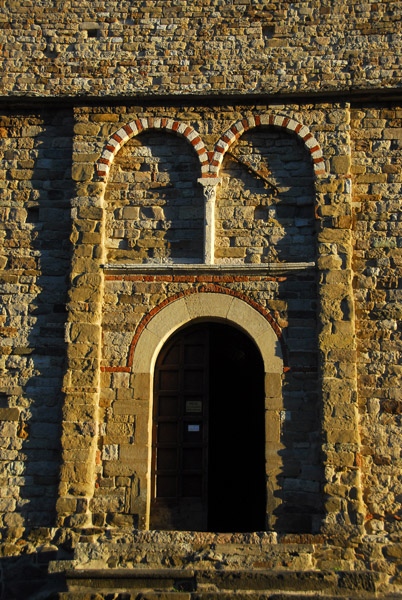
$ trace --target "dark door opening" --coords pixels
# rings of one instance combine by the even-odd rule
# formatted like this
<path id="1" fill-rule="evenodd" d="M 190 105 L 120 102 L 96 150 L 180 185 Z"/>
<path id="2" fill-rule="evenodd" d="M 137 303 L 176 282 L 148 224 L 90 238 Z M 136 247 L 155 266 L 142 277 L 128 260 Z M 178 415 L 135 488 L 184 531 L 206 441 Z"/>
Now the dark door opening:
<path id="1" fill-rule="evenodd" d="M 245 334 L 233 327 L 219 323 L 203 323 L 181 330 L 167 342 L 159 355 L 155 371 L 152 472 L 151 529 L 161 529 L 236 532 L 260 531 L 265 529 L 266 496 L 265 485 L 265 449 L 264 372 L 261 356 L 255 345 Z"/>

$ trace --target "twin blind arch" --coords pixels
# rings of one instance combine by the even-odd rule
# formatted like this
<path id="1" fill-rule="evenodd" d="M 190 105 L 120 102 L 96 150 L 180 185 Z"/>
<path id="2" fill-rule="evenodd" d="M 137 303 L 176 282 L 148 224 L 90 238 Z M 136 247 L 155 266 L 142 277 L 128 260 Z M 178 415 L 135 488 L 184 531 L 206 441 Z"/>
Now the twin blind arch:
<path id="1" fill-rule="evenodd" d="M 226 131 L 217 142 L 213 152 L 208 152 L 200 135 L 196 130 L 187 124 L 170 118 L 157 118 L 149 117 L 134 120 L 117 130 L 110 138 L 104 148 L 100 159 L 97 164 L 97 173 L 99 177 L 106 179 L 115 156 L 123 145 L 133 137 L 149 129 L 164 130 L 181 136 L 189 142 L 198 156 L 201 168 L 202 178 L 217 178 L 225 154 L 244 132 L 260 126 L 272 126 L 281 128 L 286 131 L 299 137 L 304 144 L 307 151 L 311 156 L 315 176 L 321 176 L 325 174 L 325 167 L 322 151 L 316 139 L 310 131 L 308 127 L 287 116 L 268 114 L 264 114 L 239 120 Z"/>
<path id="2" fill-rule="evenodd" d="M 292 166 L 285 165 L 284 176 L 292 179 L 291 186 L 300 185 L 289 196 L 304 196 L 299 181 L 300 175 L 311 178 L 307 201 L 310 212 L 310 237 L 312 227 L 314 196 L 312 185 L 312 174 L 319 177 L 325 174 L 322 152 L 316 139 L 306 126 L 288 117 L 270 114 L 251 117 L 237 121 L 218 140 L 213 151 L 208 152 L 199 133 L 189 125 L 173 119 L 148 117 L 134 120 L 117 130 L 108 141 L 97 164 L 97 175 L 106 182 L 116 155 L 130 139 L 142 133 L 163 132 L 173 133 L 190 144 L 194 151 L 187 159 L 192 161 L 190 178 L 179 185 L 192 185 L 192 197 L 178 199 L 182 190 L 177 190 L 176 196 L 170 196 L 171 205 L 159 199 L 155 207 L 150 206 L 150 202 L 132 201 L 133 191 L 129 192 L 121 205 L 126 207 L 110 216 L 109 229 L 118 230 L 121 238 L 135 238 L 128 241 L 112 241 L 112 248 L 127 247 L 134 248 L 137 235 L 144 236 L 144 232 L 132 231 L 122 233 L 125 227 L 137 229 L 138 223 L 132 221 L 140 216 L 153 218 L 156 228 L 167 229 L 167 221 L 174 223 L 181 220 L 178 231 L 169 233 L 173 251 L 155 248 L 162 245 L 155 234 L 153 240 L 149 238 L 149 230 L 137 246 L 143 248 L 134 258 L 135 262 L 164 261 L 169 253 L 176 258 L 175 262 L 194 262 L 194 256 L 203 257 L 204 264 L 213 264 L 217 258 L 219 262 L 241 262 L 247 253 L 246 262 L 281 262 L 266 247 L 273 248 L 275 241 L 284 236 L 289 211 L 285 212 L 286 206 L 282 207 L 282 218 L 269 208 L 263 194 L 262 206 L 252 208 L 253 202 L 246 202 L 248 209 L 238 209 L 238 200 L 232 201 L 234 193 L 241 199 L 244 190 L 222 190 L 223 200 L 216 201 L 218 185 L 222 182 L 221 176 L 223 160 L 227 153 L 235 166 L 257 176 L 271 194 L 275 187 L 264 173 L 264 165 L 261 170 L 240 159 L 232 149 L 243 135 L 253 129 L 260 138 L 260 145 L 250 162 L 262 151 L 262 155 L 267 152 L 276 153 L 276 149 L 269 148 L 273 140 L 267 140 L 261 145 L 261 140 L 275 132 L 290 134 L 283 143 L 294 143 L 297 138 L 305 150 L 298 149 L 305 161 L 309 156 L 313 167 L 302 173 L 292 158 L 291 148 L 278 147 L 278 154 L 282 154 L 282 159 Z M 300 261 L 299 250 L 310 243 L 307 238 L 301 239 L 297 229 L 291 234 L 287 229 L 288 242 L 282 243 L 282 258 L 287 262 L 292 262 L 292 253 Z M 112 250 L 109 257 L 112 261 L 133 258 L 133 253 Z M 244 218 L 246 232 L 239 234 L 229 233 L 223 229 L 237 228 Z M 178 159 L 175 153 L 183 152 L 178 147 L 171 149 L 171 155 L 166 161 Z M 306 216 L 306 210 L 298 208 L 296 216 Z M 300 217 L 296 226 L 301 227 L 307 224 Z M 130 190 L 137 187 L 136 180 L 131 179 Z M 303 198 L 293 198 L 294 204 L 300 204 Z M 197 162 L 202 176 L 197 178 Z M 249 138 L 245 136 L 243 144 L 247 147 Z M 255 222 L 261 219 L 259 228 L 255 229 Z M 270 222 L 269 232 L 263 221 Z M 312 248 L 305 260 L 311 259 Z M 115 179 L 111 179 L 111 186 L 115 185 Z M 216 237 L 221 248 L 217 249 Z M 293 250 L 285 252 L 293 244 Z M 306 234 L 307 229 L 303 229 L 302 236 Z M 260 250 L 251 250 L 256 245 Z M 152 172 L 152 182 L 156 181 Z M 138 206 L 134 210 L 128 206 Z M 115 214 L 120 221 L 115 222 Z M 144 186 L 140 179 L 139 187 Z M 294 245 L 295 239 L 300 247 Z M 244 195 L 250 194 L 249 188 Z M 226 224 L 219 228 L 226 219 Z M 134 176 L 140 178 L 141 173 Z M 289 203 L 289 197 L 284 202 Z M 151 164 L 148 168 L 156 167 Z"/>

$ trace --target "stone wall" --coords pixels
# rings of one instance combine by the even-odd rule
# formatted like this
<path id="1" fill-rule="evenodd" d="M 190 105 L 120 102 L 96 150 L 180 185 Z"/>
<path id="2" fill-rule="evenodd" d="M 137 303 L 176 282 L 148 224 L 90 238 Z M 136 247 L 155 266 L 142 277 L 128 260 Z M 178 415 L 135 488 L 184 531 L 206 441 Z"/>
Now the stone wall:
<path id="1" fill-rule="evenodd" d="M 401 584 L 402 483 L 401 478 L 401 211 L 402 109 L 396 90 L 400 86 L 401 2 L 271 2 L 206 0 L 197 2 L 154 2 L 64 3 L 29 1 L 0 3 L 2 78 L 0 201 L 1 217 L 0 308 L 0 528 L 2 556 L 48 550 L 53 557 L 75 559 L 69 566 L 131 566 L 148 561 L 148 566 L 168 566 L 170 547 L 187 541 L 175 558 L 179 567 L 192 564 L 291 569 L 371 569 L 388 585 Z M 151 418 L 153 369 L 159 350 L 175 331 L 196 320 L 224 320 L 250 333 L 264 360 L 265 382 L 267 507 L 266 531 L 246 537 L 149 532 Z"/>
<path id="2" fill-rule="evenodd" d="M 226 293 L 240 293 L 270 315 L 282 337 L 288 373 L 283 382 L 283 404 L 275 409 L 277 422 L 283 417 L 282 432 L 272 433 L 277 444 L 273 457 L 276 497 L 289 498 L 287 527 L 293 530 L 317 529 L 322 518 L 331 527 L 358 525 L 360 517 L 350 518 L 351 511 L 361 512 L 355 456 L 358 446 L 355 416 L 354 348 L 350 268 L 351 254 L 350 234 L 349 108 L 341 105 L 265 107 L 265 112 L 243 107 L 203 109 L 203 120 L 191 110 L 178 114 L 173 107 L 120 108 L 117 114 L 110 108 L 76 109 L 73 177 L 78 181 L 74 206 L 73 239 L 77 240 L 73 266 L 68 338 L 71 357 L 66 376 L 67 403 L 70 415 L 64 425 L 64 452 L 59 515 L 62 523 L 87 523 L 94 511 L 98 522 L 146 522 L 146 457 L 150 442 L 146 432 L 147 416 L 136 415 L 134 404 L 128 413 L 120 413 L 119 400 L 137 394 L 137 379 L 130 379 L 133 343 L 156 308 L 211 281 Z M 184 171 L 184 182 L 195 190 L 198 177 L 217 182 L 217 230 L 219 235 L 221 202 L 230 199 L 227 209 L 232 219 L 227 229 L 241 253 L 232 265 L 269 265 L 276 257 L 283 276 L 241 277 L 239 273 L 193 274 L 129 275 L 130 268 L 146 260 L 151 268 L 182 257 L 154 256 L 155 243 L 143 243 L 140 256 L 135 244 L 121 255 L 105 251 L 114 230 L 136 231 L 136 223 L 154 241 L 158 231 L 169 231 L 173 223 L 162 214 L 155 220 L 155 195 L 161 209 L 166 203 L 152 177 L 156 163 L 150 149 L 155 139 L 161 147 L 162 133 L 165 137 L 165 152 L 172 140 L 188 137 L 189 144 L 171 142 L 175 158 L 170 172 L 196 149 L 202 163 L 197 169 Z M 264 202 L 259 180 L 275 191 L 275 207 L 280 235 L 273 235 L 267 214 L 261 219 L 245 218 L 245 212 Z M 222 188 L 219 184 L 219 149 L 228 138 L 233 157 L 240 137 L 239 147 L 249 149 L 232 170 L 224 166 Z M 263 262 L 247 261 L 248 246 L 236 244 L 248 235 L 258 235 L 262 247 L 270 248 L 271 256 L 254 253 Z M 133 164 L 132 178 L 139 172 L 134 165 L 144 165 L 137 196 L 124 180 L 124 165 Z M 120 512 L 131 514 L 133 504 L 126 497 L 138 475 L 142 508 L 124 520 Z M 327 487 L 322 479 L 318 447 L 321 434 L 325 440 Z M 147 203 L 150 196 L 154 204 L 148 218 L 137 219 L 141 202 Z M 248 194 L 235 182 L 243 168 L 252 192 Z M 317 280 L 304 268 L 311 268 L 317 247 L 319 255 Z M 103 360 L 104 390 L 98 400 L 99 361 Z M 106 273 L 122 268 L 123 277 L 102 275 L 102 261 L 107 259 Z M 317 401 L 317 368 L 321 367 L 321 404 Z M 102 151 L 97 180 L 93 161 Z M 347 459 L 339 459 L 339 448 L 350 449 Z M 103 246 L 103 206 L 106 210 L 105 247 Z M 322 166 L 322 154 L 328 158 L 329 175 Z M 282 255 L 279 251 L 284 235 L 289 240 Z M 131 458 L 137 453 L 141 476 Z M 319 491 L 324 489 L 331 498 L 327 503 Z M 77 385 L 82 408 L 77 412 Z M 181 202 L 193 202 L 193 197 L 183 195 Z M 336 415 L 332 406 L 340 393 Z M 167 130 L 151 136 L 147 130 Z M 287 148 L 286 156 L 277 152 L 279 147 Z M 266 130 L 269 143 L 261 144 Z M 300 506 L 308 517 L 301 519 Z M 292 168 L 297 181 L 288 176 Z M 313 185 L 315 172 L 321 177 Z M 293 263 L 294 276 L 287 272 Z M 137 157 L 148 157 L 142 164 Z M 269 165 L 274 175 L 269 180 Z M 320 411 L 323 419 L 318 429 Z M 100 339 L 104 349 L 100 356 Z M 88 414 L 95 416 L 89 424 Z"/>
<path id="3" fill-rule="evenodd" d="M 215 255 L 218 262 L 260 263 L 306 261 L 315 260 L 316 244 L 314 220 L 314 192 L 311 162 L 302 144 L 294 138 L 279 130 L 266 129 L 259 131 L 252 131 L 242 136 L 235 148 L 226 154 L 221 172 L 222 185 L 218 192 L 216 207 L 216 246 Z"/>
<path id="4" fill-rule="evenodd" d="M 401 201 L 402 119 L 401 106 L 384 106 L 357 107 L 351 112 L 352 134 L 352 158 L 355 183 L 355 201 L 359 203 L 356 216 L 354 259 L 358 352 L 359 402 L 361 415 L 363 491 L 367 508 L 366 527 L 370 539 L 376 539 L 388 533 L 392 539 L 399 539 L 401 531 L 400 516 L 402 498 L 400 477 L 401 459 L 399 438 L 401 406 L 401 392 L 400 388 L 401 364 Z M 389 558 L 392 566 L 394 559 L 390 550 Z"/>
<path id="5" fill-rule="evenodd" d="M 243 275 L 235 274 L 120 274 L 112 269 L 147 262 L 161 267 L 190 258 L 191 263 L 202 263 L 200 252 L 175 254 L 168 243 L 158 256 L 152 242 L 128 248 L 129 231 L 135 241 L 152 232 L 171 232 L 171 219 L 164 212 L 172 197 L 181 201 L 171 214 L 177 217 L 187 204 L 203 206 L 196 155 L 188 142 L 171 132 L 151 131 L 133 137 L 114 158 L 106 188 L 94 166 L 111 134 L 133 119 L 179 115 L 172 106 L 77 109 L 73 120 L 70 110 L 22 111 L 5 114 L 2 123 L 4 161 L 3 190 L 3 383 L 3 525 L 54 524 L 53 510 L 59 495 L 59 514 L 72 523 L 87 522 L 93 513 L 94 525 L 123 526 L 142 522 L 130 495 L 135 475 L 134 450 L 144 428 L 139 413 L 120 411 L 131 399 L 130 352 L 138 328 L 148 312 L 171 297 L 211 285 L 244 295 L 271 315 L 282 332 L 288 370 L 283 375 L 283 420 L 281 440 L 288 453 L 280 476 L 275 476 L 289 530 L 300 531 L 340 525 L 353 505 L 365 519 L 366 542 L 399 540 L 400 484 L 398 475 L 399 363 L 399 179 L 401 109 L 391 106 L 302 105 L 265 107 L 265 112 L 245 106 L 189 109 L 179 117 L 204 136 L 206 152 L 213 152 L 213 143 L 239 118 L 271 113 L 285 115 L 307 124 L 320 146 L 329 175 L 316 180 L 308 150 L 294 132 L 268 125 L 242 134 L 222 161 L 222 181 L 217 188 L 217 262 L 227 266 L 229 257 L 219 257 L 219 248 L 242 248 L 242 256 L 232 256 L 234 266 L 244 264 L 250 268 L 297 259 L 307 261 L 318 253 L 318 279 L 311 272 Z M 355 392 L 353 325 L 353 304 L 348 290 L 352 247 L 358 342 L 358 387 Z M 201 248 L 201 218 L 173 231 L 179 241 L 186 237 L 186 228 L 195 223 Z M 349 398 L 359 399 L 361 446 Z M 283 254 L 276 252 L 282 239 L 279 230 L 291 240 Z M 76 370 L 82 385 L 66 385 Z M 60 420 L 64 420 L 61 459 L 59 454 Z M 62 485 L 57 493 L 60 459 L 62 464 Z M 238 241 L 255 235 L 252 246 Z M 144 491 L 140 477 L 136 484 L 140 498 Z M 296 510 L 302 503 L 308 523 Z M 69 313 L 63 312 L 69 288 Z M 104 276 L 100 266 L 107 262 L 109 271 Z M 75 248 L 71 259 L 69 236 Z M 67 319 L 67 347 L 63 339 Z M 269 229 L 274 217 L 277 229 Z M 99 367 L 103 369 L 101 392 Z M 393 561 L 386 568 L 394 573 Z"/>
<path id="6" fill-rule="evenodd" d="M 8 111 L 3 113 L 0 120 L 2 166 L 1 173 L 1 331 L 2 335 L 1 346 L 1 498 L 2 526 L 29 525 L 49 525 L 53 524 L 60 463 L 60 424 L 63 405 L 62 382 L 67 351 L 64 341 L 64 327 L 66 319 L 67 277 L 71 262 L 71 249 L 69 239 L 71 231 L 71 197 L 72 131 L 73 123 L 71 111 Z"/>
<path id="7" fill-rule="evenodd" d="M 98 2 L 57 2 L 53 0 L 12 1 L 2 2 L 0 15 L 3 70 L 1 89 L 3 94 L 39 96 L 121 96 L 171 93 L 175 94 L 264 93 L 283 94 L 397 87 L 401 85 L 400 57 L 401 53 L 400 25 L 402 8 L 399 1 L 364 2 L 340 0 L 324 2 L 317 0 L 302 2 L 247 0 L 224 2 L 217 0 L 199 0 L 195 3 L 178 0 L 163 4 L 141 0 Z"/>
<path id="8" fill-rule="evenodd" d="M 107 261 L 164 262 L 178 261 L 185 262 L 201 262 L 203 254 L 203 233 L 204 211 L 202 190 L 194 176 L 198 167 L 196 157 L 187 147 L 186 142 L 175 136 L 147 133 L 140 138 L 133 138 L 118 154 L 113 166 L 105 200 L 107 204 L 106 244 L 107 250 Z"/>

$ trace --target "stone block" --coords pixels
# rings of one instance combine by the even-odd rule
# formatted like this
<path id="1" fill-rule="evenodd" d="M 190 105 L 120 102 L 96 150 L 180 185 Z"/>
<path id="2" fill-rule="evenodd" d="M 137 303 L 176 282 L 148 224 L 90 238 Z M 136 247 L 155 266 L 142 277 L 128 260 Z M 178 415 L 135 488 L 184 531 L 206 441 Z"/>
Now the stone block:
<path id="1" fill-rule="evenodd" d="M 0 498 L 0 512 L 4 513 L 5 512 L 14 512 L 16 507 L 16 500 L 12 498 Z"/>
<path id="2" fill-rule="evenodd" d="M 104 445 L 102 449 L 102 460 L 107 461 L 113 460 L 115 461 L 119 459 L 119 446 L 116 444 L 111 444 L 107 445 Z"/>
<path id="3" fill-rule="evenodd" d="M 78 370 L 70 371 L 70 384 L 72 387 L 83 388 L 87 388 L 91 389 L 96 388 L 99 384 L 99 374 L 97 369 L 92 369 L 85 372 Z"/>
<path id="4" fill-rule="evenodd" d="M 137 413 L 135 420 L 135 444 L 146 446 L 150 443 L 149 424 L 149 409 L 147 406 L 147 410 Z"/>
<path id="5" fill-rule="evenodd" d="M 402 128 L 395 127 L 393 128 L 384 129 L 383 134 L 383 138 L 385 139 L 389 139 L 393 140 L 393 139 L 397 140 L 401 140 L 402 138 Z"/>
<path id="6" fill-rule="evenodd" d="M 113 113 L 104 113 L 102 114 L 95 114 L 91 115 L 91 121 L 98 122 L 110 122 L 115 123 L 119 121 L 120 119 L 120 115 Z"/>
<path id="7" fill-rule="evenodd" d="M 402 543 L 393 543 L 383 548 L 383 552 L 386 558 L 393 561 L 400 561 L 402 558 Z"/>
<path id="8" fill-rule="evenodd" d="M 117 401 L 113 403 L 113 411 L 115 415 L 131 415 L 135 414 L 135 408 L 133 400 L 129 401 Z"/>
<path id="9" fill-rule="evenodd" d="M 358 444 L 360 441 L 360 437 L 357 429 L 330 429 L 331 425 L 331 420 L 326 431 L 326 438 L 328 443 L 341 444 Z"/>
<path id="10" fill-rule="evenodd" d="M 73 422 L 91 422 L 95 423 L 97 420 L 98 412 L 98 408 L 97 403 L 89 404 L 77 404 L 68 402 L 64 404 L 62 411 L 63 420 Z"/>
<path id="11" fill-rule="evenodd" d="M 137 527 L 138 518 L 137 515 L 116 513 L 114 514 L 112 513 L 107 515 L 107 523 L 113 527 L 120 528 L 128 528 L 132 529 Z"/>
<path id="12" fill-rule="evenodd" d="M 70 329 L 70 340 L 75 343 L 94 344 L 98 345 L 100 341 L 101 329 L 99 325 L 90 324 L 84 323 L 72 323 Z"/>
<path id="13" fill-rule="evenodd" d="M 267 411 L 266 413 L 265 424 L 266 440 L 272 443 L 280 443 L 280 436 L 281 432 L 280 425 L 280 417 L 278 411 Z"/>
<path id="14" fill-rule="evenodd" d="M 9 437 L 14 438 L 17 436 L 17 425 L 15 422 L 11 422 L 3 421 L 5 422 L 0 422 L 0 436 L 5 438 Z"/>
<path id="15" fill-rule="evenodd" d="M 79 219 L 95 221 L 101 221 L 103 218 L 103 210 L 101 207 L 93 206 L 82 206 L 77 209 L 77 214 Z"/>
<path id="16" fill-rule="evenodd" d="M 100 127 L 94 123 L 79 123 L 81 122 L 74 124 L 74 132 L 76 135 L 89 136 L 95 136 L 99 133 Z"/>
<path id="17" fill-rule="evenodd" d="M 133 207 L 129 206 L 131 207 L 124 207 L 122 210 L 122 217 L 125 219 L 138 219 L 139 217 L 139 207 Z"/>
<path id="18" fill-rule="evenodd" d="M 70 483 L 86 483 L 91 484 L 93 481 L 93 465 L 84 463 L 77 463 L 64 463 L 60 468 L 60 481 L 66 481 Z"/>
<path id="19" fill-rule="evenodd" d="M 19 419 L 20 413 L 20 409 L 16 408 L 0 408 L 0 421 L 18 421 Z"/>
<path id="20" fill-rule="evenodd" d="M 59 498 L 57 501 L 56 506 L 56 510 L 59 514 L 68 515 L 73 514 L 76 512 L 77 504 L 77 499 L 75 498 L 71 498 L 65 497 L 63 498 Z"/>
<path id="21" fill-rule="evenodd" d="M 343 156 L 335 156 L 331 158 L 330 162 L 331 168 L 331 172 L 337 174 L 344 175 L 342 174 L 347 174 L 350 172 L 351 158 L 348 154 Z"/>
<path id="22" fill-rule="evenodd" d="M 109 461 L 104 464 L 104 475 L 108 477 L 125 476 L 131 476 L 135 473 L 146 473 L 148 464 L 147 461 L 136 459 L 134 463 L 128 462 L 124 464 L 119 461 Z"/>
<path id="23" fill-rule="evenodd" d="M 202 316 L 208 316 L 212 315 L 223 318 L 226 318 L 230 307 L 233 301 L 233 297 L 228 296 L 220 300 L 217 305 L 216 294 L 210 293 L 206 293 L 201 296 L 198 294 L 194 294 L 185 298 L 186 308 L 190 318 L 198 318 Z"/>
<path id="24" fill-rule="evenodd" d="M 74 181 L 88 181 L 92 179 L 95 173 L 94 165 L 92 163 L 86 164 L 88 163 L 75 163 L 72 167 L 71 176 Z"/>
<path id="25" fill-rule="evenodd" d="M 120 460 L 124 463 L 129 463 L 134 464 L 139 459 L 144 461 L 147 460 L 148 454 L 148 448 L 143 445 L 135 444 L 130 446 L 122 445 L 120 447 Z"/>
<path id="26" fill-rule="evenodd" d="M 266 385 L 265 383 L 266 396 L 271 399 L 275 398 L 282 399 L 282 377 L 280 373 L 266 373 L 265 375 Z M 271 401 L 269 404 L 271 408 L 277 408 L 272 406 Z"/>

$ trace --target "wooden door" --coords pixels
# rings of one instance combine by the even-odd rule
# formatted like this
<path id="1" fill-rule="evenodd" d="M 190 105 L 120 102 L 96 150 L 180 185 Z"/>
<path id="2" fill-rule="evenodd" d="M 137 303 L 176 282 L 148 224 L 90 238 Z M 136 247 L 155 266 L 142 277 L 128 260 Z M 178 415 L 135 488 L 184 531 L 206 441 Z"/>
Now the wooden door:
<path id="1" fill-rule="evenodd" d="M 153 421 L 151 529 L 211 531 L 259 531 L 265 528 L 265 442 L 264 371 L 261 356 L 250 338 L 235 328 L 219 323 L 203 323 L 180 331 L 169 340 L 159 355 L 155 371 L 155 388 Z"/>
<path id="2" fill-rule="evenodd" d="M 196 327 L 185 330 L 168 343 L 159 356 L 155 374 L 155 396 L 153 422 L 152 483 L 151 529 L 207 530 L 207 509 L 208 421 L 208 389 L 209 329 L 205 327 Z"/>

